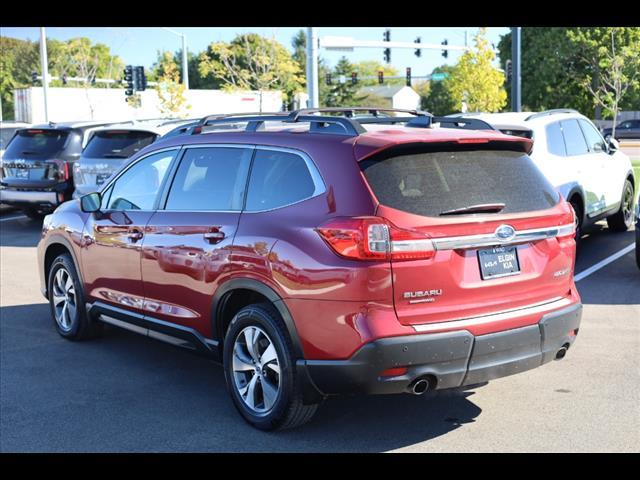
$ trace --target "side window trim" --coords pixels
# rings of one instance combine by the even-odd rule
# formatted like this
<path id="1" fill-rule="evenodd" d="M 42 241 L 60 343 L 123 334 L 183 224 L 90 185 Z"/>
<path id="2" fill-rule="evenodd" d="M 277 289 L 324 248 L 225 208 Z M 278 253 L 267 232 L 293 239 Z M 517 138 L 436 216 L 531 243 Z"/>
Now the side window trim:
<path id="1" fill-rule="evenodd" d="M 244 191 L 242 193 L 242 205 L 240 209 L 236 210 L 195 210 L 193 211 L 216 213 L 243 213 L 247 195 L 248 185 L 255 155 L 256 145 L 252 144 L 210 144 L 182 145 L 180 153 L 176 156 L 174 164 L 171 166 L 166 179 L 167 181 L 158 202 L 156 210 L 167 211 L 174 211 L 179 212 L 182 210 L 166 210 L 169 195 L 179 168 L 188 150 L 200 148 L 239 148 L 247 150 L 251 150 L 251 158 L 245 181 Z"/>
<path id="2" fill-rule="evenodd" d="M 245 190 L 245 200 L 244 198 L 242 213 L 252 214 L 272 211 L 294 205 L 326 193 L 326 184 L 315 163 L 308 154 L 300 150 L 291 148 L 257 145 L 253 156 Z M 268 209 L 258 210 L 246 210 L 246 203 L 248 196 L 248 190 L 255 160 L 255 156 L 259 150 L 264 151 L 272 151 L 290 153 L 298 156 L 303 159 L 308 170 L 314 185 L 314 192 L 309 196 L 291 203 Z"/>
<path id="3" fill-rule="evenodd" d="M 156 211 L 158 208 L 158 201 L 161 195 L 163 188 L 168 176 L 168 173 L 172 171 L 173 165 L 182 149 L 182 146 L 173 146 L 175 147 L 170 147 L 153 151 L 144 155 L 132 162 L 122 171 L 115 177 L 108 182 L 100 191 L 101 196 L 110 189 L 109 196 L 110 198 L 113 191 L 113 187 L 120 177 L 121 177 L 133 167 L 145 159 L 153 155 L 165 152 L 174 152 L 173 156 L 163 183 L 160 187 L 154 201 L 153 209 L 149 210 L 138 210 L 141 211 Z M 111 211 L 109 208 L 105 211 Z"/>

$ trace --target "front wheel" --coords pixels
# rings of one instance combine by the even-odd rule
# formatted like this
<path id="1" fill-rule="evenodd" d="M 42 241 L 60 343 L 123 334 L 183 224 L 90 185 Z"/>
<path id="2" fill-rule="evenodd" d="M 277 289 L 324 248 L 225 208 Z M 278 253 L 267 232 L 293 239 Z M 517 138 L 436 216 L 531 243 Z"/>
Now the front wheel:
<path id="1" fill-rule="evenodd" d="M 283 322 L 275 309 L 268 304 L 255 304 L 242 308 L 231 321 L 225 336 L 223 358 L 226 384 L 236 408 L 246 421 L 258 429 L 265 430 L 285 429 L 299 426 L 309 421 L 317 410 L 317 404 L 304 405 L 300 385 L 296 384 L 295 365 L 291 342 Z"/>
<path id="2" fill-rule="evenodd" d="M 630 228 L 633 222 L 634 188 L 630 180 L 626 180 L 624 185 L 620 209 L 613 215 L 607 218 L 609 229 L 615 232 L 625 232 Z"/>

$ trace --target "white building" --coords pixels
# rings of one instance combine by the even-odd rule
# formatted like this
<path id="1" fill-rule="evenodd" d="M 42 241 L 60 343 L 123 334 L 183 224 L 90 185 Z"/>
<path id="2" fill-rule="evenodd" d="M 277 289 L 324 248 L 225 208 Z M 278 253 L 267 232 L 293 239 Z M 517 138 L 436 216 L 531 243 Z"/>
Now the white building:
<path id="1" fill-rule="evenodd" d="M 157 118 L 163 116 L 160 111 L 160 104 L 157 92 L 153 88 L 140 92 L 142 106 L 135 108 L 127 103 L 124 89 L 91 88 L 49 87 L 48 92 L 48 113 L 49 121 L 57 122 L 93 120 L 103 121 Z M 188 118 L 197 118 L 216 113 L 269 112 L 282 110 L 282 93 L 278 91 L 265 91 L 227 92 L 219 90 L 194 89 L 185 92 L 186 104 L 192 107 L 177 113 Z M 45 122 L 44 109 L 44 95 L 42 87 L 28 87 L 14 90 L 15 120 L 36 124 Z"/>
<path id="2" fill-rule="evenodd" d="M 419 109 L 420 103 L 420 96 L 413 88 L 406 86 L 374 86 L 370 87 L 364 87 L 360 89 L 358 93 L 361 95 L 373 95 L 387 99 L 390 101 L 392 108 L 407 109 L 412 110 Z"/>

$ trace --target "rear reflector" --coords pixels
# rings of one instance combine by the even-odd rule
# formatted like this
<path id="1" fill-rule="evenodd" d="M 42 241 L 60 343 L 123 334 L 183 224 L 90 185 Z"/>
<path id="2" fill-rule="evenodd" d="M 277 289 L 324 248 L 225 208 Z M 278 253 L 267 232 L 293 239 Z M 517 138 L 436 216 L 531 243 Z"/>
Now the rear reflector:
<path id="1" fill-rule="evenodd" d="M 435 254 L 435 249 L 433 243 L 425 234 L 416 231 L 400 229 L 384 218 L 376 217 L 348 217 L 346 218 L 334 218 L 322 225 L 317 230 L 320 235 L 338 255 L 357 260 L 387 260 L 396 261 L 426 259 L 432 258 Z"/>
<path id="2" fill-rule="evenodd" d="M 389 368 L 381 372 L 380 375 L 382 377 L 387 377 L 398 376 L 403 375 L 407 373 L 408 369 L 407 367 L 396 367 L 394 368 Z"/>

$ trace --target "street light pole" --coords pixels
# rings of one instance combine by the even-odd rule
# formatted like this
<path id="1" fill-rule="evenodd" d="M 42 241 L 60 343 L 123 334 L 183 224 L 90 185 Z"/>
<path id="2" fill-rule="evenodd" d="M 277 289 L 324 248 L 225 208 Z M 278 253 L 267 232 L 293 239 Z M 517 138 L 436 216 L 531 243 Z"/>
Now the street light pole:
<path id="1" fill-rule="evenodd" d="M 517 112 L 521 112 L 521 27 L 511 27 L 512 51 L 512 70 L 511 89 L 512 111 Z"/>
<path id="2" fill-rule="evenodd" d="M 307 46 L 307 69 L 306 73 L 309 102 L 309 108 L 319 108 L 319 95 L 318 72 L 318 44 L 317 29 L 314 27 L 308 27 L 306 40 Z"/>
<path id="3" fill-rule="evenodd" d="M 40 27 L 40 52 L 41 62 L 42 78 L 44 98 L 44 103 L 45 123 L 49 123 L 48 108 L 48 85 L 49 81 L 48 70 L 48 65 L 46 43 L 46 38 L 45 27 Z"/>
<path id="4" fill-rule="evenodd" d="M 187 52 L 186 35 L 173 30 L 166 27 L 161 27 L 165 30 L 169 32 L 182 38 L 182 82 L 185 86 L 185 89 L 188 90 L 189 88 L 188 73 L 188 61 Z"/>

